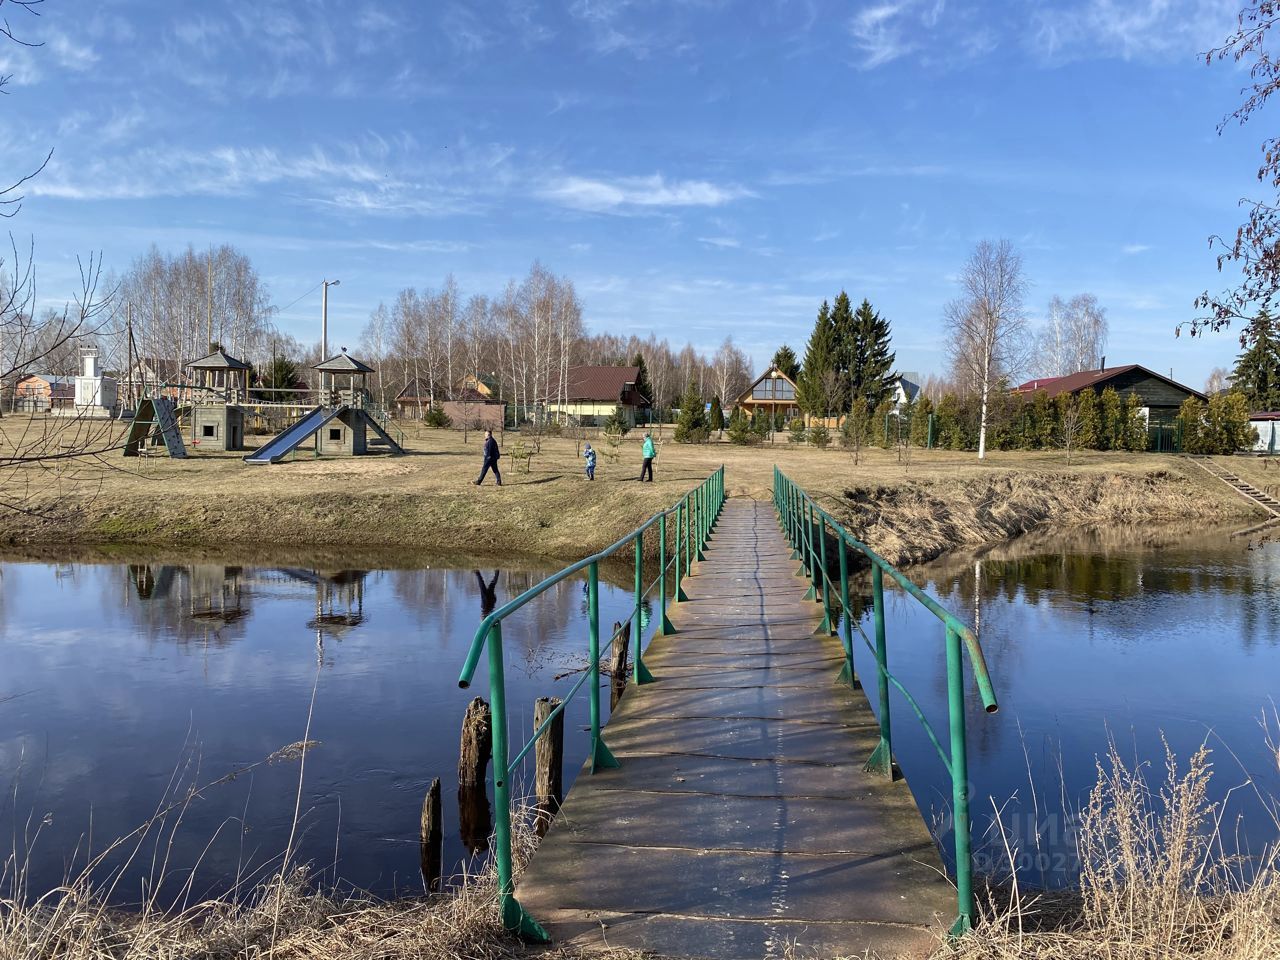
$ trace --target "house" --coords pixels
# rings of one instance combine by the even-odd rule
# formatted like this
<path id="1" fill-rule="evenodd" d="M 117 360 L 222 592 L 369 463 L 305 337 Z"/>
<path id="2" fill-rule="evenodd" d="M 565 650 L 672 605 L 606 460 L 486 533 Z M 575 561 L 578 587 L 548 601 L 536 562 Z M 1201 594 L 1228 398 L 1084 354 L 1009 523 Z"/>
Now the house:
<path id="1" fill-rule="evenodd" d="M 1252 412 L 1250 416 L 1250 426 L 1257 431 L 1258 439 L 1253 448 L 1254 452 L 1273 456 L 1280 452 L 1280 412 Z"/>
<path id="2" fill-rule="evenodd" d="M 796 398 L 797 388 L 796 383 L 775 366 L 771 366 L 752 383 L 749 388 L 736 398 L 735 407 L 743 409 L 748 416 L 753 418 L 758 413 L 773 417 L 771 422 L 778 422 L 779 416 L 784 422 L 800 415 L 800 410 Z"/>
<path id="3" fill-rule="evenodd" d="M 13 409 L 18 412 L 50 412 L 60 410 L 69 410 L 74 409 L 76 377 L 36 373 L 29 373 L 18 377 L 13 386 Z"/>
<path id="4" fill-rule="evenodd" d="M 1076 395 L 1089 388 L 1098 394 L 1109 387 L 1114 389 L 1124 398 L 1129 394 L 1136 394 L 1140 399 L 1144 415 L 1151 426 L 1171 426 L 1176 421 L 1180 405 L 1191 396 L 1203 402 L 1207 400 L 1204 394 L 1138 364 L 1131 364 L 1079 372 L 1064 376 L 1030 380 L 1014 388 L 1014 392 L 1029 395 L 1041 390 L 1052 398 L 1064 393 Z"/>
<path id="5" fill-rule="evenodd" d="M 429 382 L 426 378 L 413 377 L 409 379 L 404 387 L 393 400 L 394 414 L 398 419 L 422 419 L 430 408 L 433 400 Z"/>
<path id="6" fill-rule="evenodd" d="M 921 391 L 922 378 L 917 372 L 903 372 L 894 376 L 892 383 L 894 392 L 890 398 L 895 410 L 899 411 L 908 404 L 914 402 L 918 397 Z"/>
<path id="7" fill-rule="evenodd" d="M 450 398 L 441 405 L 453 428 L 461 430 L 482 429 L 502 430 L 505 424 L 506 404 L 497 398 L 497 382 L 492 378 L 467 375 L 460 380 Z"/>
<path id="8" fill-rule="evenodd" d="M 453 399 L 475 399 L 469 395 L 474 394 L 484 399 L 496 399 L 498 391 L 498 383 L 494 377 L 469 374 L 462 378 L 455 387 Z"/>
<path id="9" fill-rule="evenodd" d="M 636 384 L 639 374 L 639 366 L 576 366 L 569 368 L 566 383 L 562 386 L 559 381 L 553 382 L 547 396 L 540 399 L 545 415 L 556 418 L 573 417 L 584 425 L 599 426 L 619 408 L 628 425 L 634 426 L 640 419 L 640 412 L 650 408 L 652 402 L 637 389 Z"/>

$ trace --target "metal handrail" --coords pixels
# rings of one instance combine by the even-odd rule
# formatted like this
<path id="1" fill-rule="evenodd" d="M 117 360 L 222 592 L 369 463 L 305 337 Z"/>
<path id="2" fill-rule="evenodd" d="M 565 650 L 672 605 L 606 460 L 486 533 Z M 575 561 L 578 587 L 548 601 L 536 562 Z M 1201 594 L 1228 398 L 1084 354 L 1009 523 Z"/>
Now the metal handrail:
<path id="1" fill-rule="evenodd" d="M 667 615 L 667 571 L 675 566 L 674 602 L 686 600 L 681 584 L 695 558 L 700 558 L 725 500 L 723 465 L 669 508 L 656 514 L 610 546 L 553 574 L 486 616 L 477 629 L 459 677 L 459 687 L 468 688 L 487 646 L 492 720 L 491 729 L 495 795 L 495 856 L 501 917 L 506 928 L 529 942 L 550 942 L 546 930 L 520 906 L 514 895 L 510 777 L 541 736 L 583 686 L 589 686 L 591 738 L 589 772 L 620 766 L 601 736 L 600 684 L 599 563 L 634 543 L 634 598 L 631 623 L 635 683 L 644 684 L 655 679 L 643 663 L 641 611 L 645 597 L 656 587 L 660 600 L 656 632 L 666 635 L 675 632 Z M 588 572 L 588 668 L 512 760 L 508 761 L 507 714 L 502 643 L 502 622 L 545 591 L 584 570 Z M 659 538 L 658 577 L 646 588 L 643 584 L 643 545 L 645 532 L 656 525 Z M 674 516 L 674 557 L 667 559 L 667 518 Z"/>
<path id="2" fill-rule="evenodd" d="M 855 625 L 874 654 L 877 668 L 880 740 L 864 769 L 893 779 L 894 773 L 889 702 L 890 682 L 902 692 L 938 753 L 952 781 L 955 859 L 958 915 L 950 931 L 956 937 L 971 929 L 974 909 L 964 699 L 963 654 L 966 650 L 985 712 L 996 713 L 998 705 L 978 637 L 970 629 L 881 556 L 854 536 L 776 466 L 774 470 L 774 504 L 785 535 L 811 584 L 808 596 L 822 603 L 824 616 L 820 630 L 835 635 L 832 623 L 834 583 L 827 562 L 828 527 L 837 541 L 840 578 L 838 604 L 843 613 L 841 637 L 846 660 L 839 679 L 858 685 L 854 664 L 852 634 Z M 936 733 L 913 696 L 888 668 L 883 589 L 885 573 L 942 622 L 945 627 L 950 755 L 944 752 Z M 849 546 L 870 560 L 875 642 L 853 620 L 849 588 Z"/>

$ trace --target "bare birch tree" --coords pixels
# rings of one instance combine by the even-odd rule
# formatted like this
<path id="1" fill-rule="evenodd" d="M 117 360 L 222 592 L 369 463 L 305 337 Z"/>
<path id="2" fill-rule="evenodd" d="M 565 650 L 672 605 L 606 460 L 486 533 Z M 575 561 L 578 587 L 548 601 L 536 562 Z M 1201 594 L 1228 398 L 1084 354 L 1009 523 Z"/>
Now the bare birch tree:
<path id="1" fill-rule="evenodd" d="M 1015 374 L 1025 360 L 1027 329 L 1023 308 L 1026 283 L 1022 275 L 1022 262 L 1009 240 L 984 241 L 978 243 L 960 275 L 961 296 L 946 306 L 944 318 L 951 356 L 957 375 L 980 396 L 978 458 L 986 458 L 986 439 L 991 393 L 1001 379 Z"/>
<path id="2" fill-rule="evenodd" d="M 1051 299 L 1045 324 L 1037 333 L 1035 370 L 1040 376 L 1055 377 L 1100 368 L 1108 336 L 1108 323 L 1105 310 L 1094 295 L 1085 293 L 1074 296 L 1066 303 L 1057 295 Z"/>

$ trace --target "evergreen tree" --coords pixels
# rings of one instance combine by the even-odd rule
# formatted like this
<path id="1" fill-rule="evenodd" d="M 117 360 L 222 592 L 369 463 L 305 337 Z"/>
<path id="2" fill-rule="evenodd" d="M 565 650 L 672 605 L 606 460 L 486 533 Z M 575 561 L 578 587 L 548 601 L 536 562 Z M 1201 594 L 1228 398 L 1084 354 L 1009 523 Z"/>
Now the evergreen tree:
<path id="1" fill-rule="evenodd" d="M 1147 420 L 1142 411 L 1142 400 L 1136 392 L 1129 392 L 1124 399 L 1124 442 L 1123 446 L 1125 450 L 1136 452 L 1146 451 L 1149 442 Z"/>
<path id="2" fill-rule="evenodd" d="M 783 344 L 775 353 L 770 364 L 794 382 L 798 379 L 800 371 L 800 363 L 795 353 L 790 346 Z"/>
<path id="3" fill-rule="evenodd" d="M 1123 403 L 1117 391 L 1111 385 L 1102 390 L 1099 407 L 1099 417 L 1098 448 L 1104 450 L 1115 450 L 1124 449 L 1124 424 Z"/>
<path id="4" fill-rule="evenodd" d="M 1086 389 L 1081 391 L 1077 399 L 1079 427 L 1076 439 L 1076 446 L 1081 449 L 1095 449 L 1099 443 L 1100 424 L 1097 394 L 1091 389 Z"/>
<path id="5" fill-rule="evenodd" d="M 873 409 L 891 397 L 894 387 L 893 366 L 895 354 L 890 348 L 891 335 L 889 323 L 864 299 L 852 318 L 852 337 L 846 345 L 847 352 L 844 366 L 848 379 L 850 396 L 862 395 Z"/>
<path id="6" fill-rule="evenodd" d="M 1197 454 L 1211 451 L 1204 450 L 1202 440 L 1205 409 L 1205 405 L 1194 396 L 1190 396 L 1181 404 L 1177 418 L 1178 434 L 1180 441 L 1180 452 Z"/>
<path id="7" fill-rule="evenodd" d="M 879 446 L 883 449 L 888 449 L 894 441 L 896 435 L 892 403 L 886 399 L 874 408 L 872 414 L 872 435 Z"/>
<path id="8" fill-rule="evenodd" d="M 709 426 L 711 430 L 718 431 L 723 431 L 725 427 L 725 420 L 720 399 L 717 395 L 711 402 L 711 408 L 709 414 Z"/>
<path id="9" fill-rule="evenodd" d="M 637 353 L 633 359 L 631 365 L 637 367 L 636 390 L 648 400 L 652 405 L 657 406 L 658 400 L 654 395 L 652 386 L 648 377 L 645 359 L 641 353 Z"/>
<path id="10" fill-rule="evenodd" d="M 681 400 L 681 413 L 674 432 L 674 440 L 683 443 L 702 443 L 708 439 L 709 433 L 704 402 L 695 385 L 690 381 Z"/>
<path id="11" fill-rule="evenodd" d="M 928 446 L 929 432 L 929 421 L 934 412 L 933 404 L 929 397 L 921 393 L 916 400 L 910 427 L 910 441 L 913 446 L 924 449 Z"/>
<path id="12" fill-rule="evenodd" d="M 854 315 L 850 299 L 845 291 L 841 290 L 833 302 L 830 313 L 832 332 L 832 365 L 842 380 L 847 383 L 856 351 L 856 334 Z"/>
<path id="13" fill-rule="evenodd" d="M 797 386 L 797 403 L 803 412 L 811 417 L 825 417 L 830 415 L 831 406 L 830 387 L 830 375 L 835 369 L 834 344 L 834 331 L 829 304 L 824 300 L 807 344 L 805 356 Z"/>
<path id="14" fill-rule="evenodd" d="M 1043 390 L 1037 390 L 1032 394 L 1030 419 L 1034 433 L 1033 447 L 1037 449 L 1051 449 L 1055 446 L 1059 433 L 1058 412 L 1047 392 Z"/>
<path id="15" fill-rule="evenodd" d="M 740 406 L 735 408 L 729 420 L 727 433 L 729 441 L 734 444 L 743 445 L 751 445 L 758 444 L 762 438 L 761 433 L 747 416 L 744 409 Z"/>
<path id="16" fill-rule="evenodd" d="M 1246 333 L 1250 346 L 1238 357 L 1232 376 L 1232 388 L 1242 392 L 1249 407 L 1255 411 L 1280 411 L 1280 329 L 1264 310 L 1255 320 Z"/>
<path id="17" fill-rule="evenodd" d="M 1226 393 L 1219 393 L 1210 398 L 1205 414 L 1202 438 L 1203 452 L 1227 455 L 1252 448 L 1258 440 L 1257 431 L 1249 423 L 1250 404 L 1242 391 L 1233 390 Z"/>
<path id="18" fill-rule="evenodd" d="M 935 412 L 935 447 L 953 450 L 963 450 L 967 448 L 964 425 L 962 421 L 963 411 L 959 400 L 954 394 L 948 393 L 941 398 Z"/>

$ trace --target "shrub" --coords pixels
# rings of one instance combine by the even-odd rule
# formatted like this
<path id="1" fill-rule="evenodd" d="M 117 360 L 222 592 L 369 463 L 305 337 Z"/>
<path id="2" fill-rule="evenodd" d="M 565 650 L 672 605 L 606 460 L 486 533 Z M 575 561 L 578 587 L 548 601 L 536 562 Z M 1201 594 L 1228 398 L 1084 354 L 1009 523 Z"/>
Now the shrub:
<path id="1" fill-rule="evenodd" d="M 606 434 L 612 434 L 619 437 L 623 437 L 630 431 L 631 427 L 629 422 L 621 406 L 619 404 L 604 422 L 603 429 Z"/>
<path id="2" fill-rule="evenodd" d="M 791 420 L 788 425 L 789 437 L 789 442 L 800 444 L 807 442 L 807 431 L 804 422 L 802 418 L 797 417 Z"/>
<path id="3" fill-rule="evenodd" d="M 430 427 L 440 429 L 450 428 L 451 424 L 451 420 L 442 408 L 431 407 L 424 413 L 423 420 L 424 424 Z"/>
<path id="4" fill-rule="evenodd" d="M 808 442 L 812 445 L 820 449 L 825 449 L 831 444 L 831 438 L 830 433 L 826 426 L 822 424 L 818 424 L 809 429 L 808 434 Z"/>
<path id="5" fill-rule="evenodd" d="M 755 445 L 761 442 L 763 435 L 749 419 L 741 408 L 737 408 L 730 419 L 727 434 L 731 443 L 739 445 Z"/>

